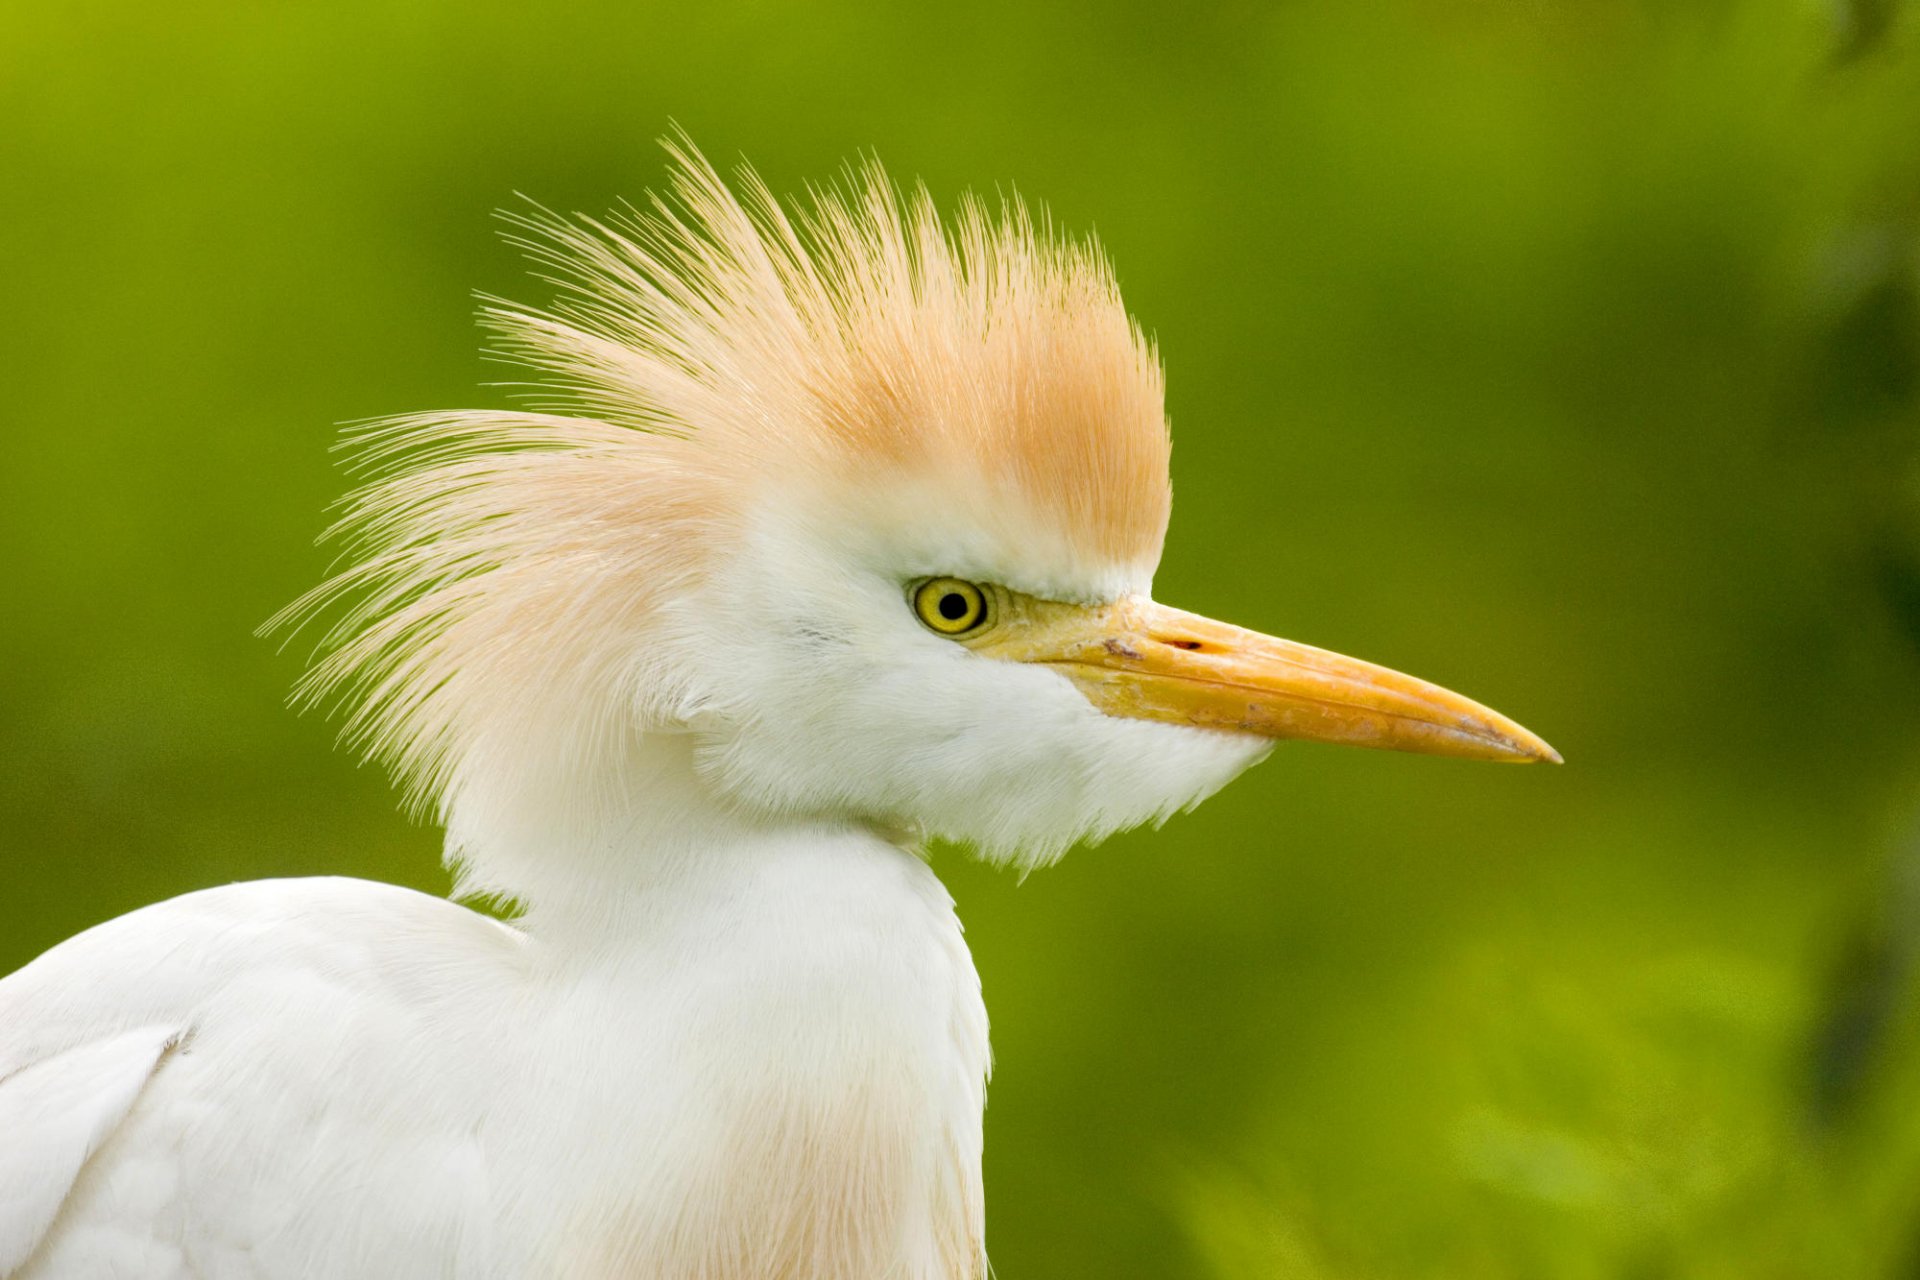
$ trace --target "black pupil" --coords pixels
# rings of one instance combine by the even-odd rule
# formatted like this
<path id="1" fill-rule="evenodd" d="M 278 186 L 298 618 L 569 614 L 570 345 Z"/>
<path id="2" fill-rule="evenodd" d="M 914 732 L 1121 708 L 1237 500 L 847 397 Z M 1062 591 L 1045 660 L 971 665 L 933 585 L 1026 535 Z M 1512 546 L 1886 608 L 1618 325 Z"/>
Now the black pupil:
<path id="1" fill-rule="evenodd" d="M 938 611 L 943 619 L 950 621 L 960 621 L 969 611 L 969 605 L 965 597 L 955 592 L 949 592 L 941 597 L 938 603 Z"/>

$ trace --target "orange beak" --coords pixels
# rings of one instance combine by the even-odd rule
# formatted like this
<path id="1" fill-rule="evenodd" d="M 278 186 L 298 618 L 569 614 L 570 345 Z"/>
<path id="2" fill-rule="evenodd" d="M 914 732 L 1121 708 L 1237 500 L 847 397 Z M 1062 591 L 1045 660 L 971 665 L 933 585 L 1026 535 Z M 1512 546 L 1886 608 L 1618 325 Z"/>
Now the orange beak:
<path id="1" fill-rule="evenodd" d="M 1022 598 L 972 648 L 989 656 L 1052 666 L 1074 681 L 1094 707 L 1107 714 L 1283 738 L 1506 762 L 1561 761 L 1549 744 L 1505 716 L 1444 688 L 1386 668 L 1176 610 L 1135 596 L 1108 605 L 1088 607 Z"/>

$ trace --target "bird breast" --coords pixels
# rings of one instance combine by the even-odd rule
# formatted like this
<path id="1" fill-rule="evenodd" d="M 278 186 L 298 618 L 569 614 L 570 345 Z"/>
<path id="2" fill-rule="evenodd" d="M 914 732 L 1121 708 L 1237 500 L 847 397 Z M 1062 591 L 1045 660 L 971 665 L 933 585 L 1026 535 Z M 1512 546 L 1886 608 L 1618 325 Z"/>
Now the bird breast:
<path id="1" fill-rule="evenodd" d="M 551 1272 L 563 1275 L 779 1280 L 834 1276 L 947 1280 L 984 1275 L 979 1159 L 987 1054 L 985 1008 L 949 897 L 920 859 L 864 835 L 755 858 L 751 872 L 681 901 L 655 952 L 630 959 L 642 971 L 583 980 L 548 1025 L 557 1051 L 542 1058 L 555 1071 L 537 1092 L 573 1098 L 568 1127 L 580 1144 L 567 1154 L 575 1189 L 550 1245 Z M 618 1103 L 579 1089 L 568 1062 L 591 1063 Z"/>

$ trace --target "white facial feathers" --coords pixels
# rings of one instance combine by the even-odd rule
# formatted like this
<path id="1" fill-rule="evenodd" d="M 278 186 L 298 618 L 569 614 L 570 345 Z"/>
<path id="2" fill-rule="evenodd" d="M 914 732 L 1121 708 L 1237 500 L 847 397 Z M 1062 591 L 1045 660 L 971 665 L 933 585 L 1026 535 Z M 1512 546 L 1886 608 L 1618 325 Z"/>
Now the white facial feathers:
<path id="1" fill-rule="evenodd" d="M 1161 373 L 1096 250 L 1060 241 L 1012 201 L 994 215 L 970 200 L 949 232 L 923 190 L 903 198 L 874 165 L 790 210 L 745 172 L 738 197 L 689 147 L 675 145 L 671 196 L 604 222 L 539 214 L 514 219 L 517 240 L 562 290 L 548 311 L 489 304 L 484 315 L 503 353 L 542 372 L 551 403 L 538 411 L 471 411 L 397 418 L 361 431 L 361 461 L 381 474 L 353 497 L 337 530 L 355 563 L 277 619 L 335 618 L 300 696 L 343 695 L 354 705 L 347 732 L 446 817 L 464 789 L 511 769 L 517 754 L 588 765 L 637 732 L 697 731 L 713 785 L 751 805 L 904 821 L 1002 849 L 1057 847 L 1188 804 L 1248 763 L 1258 748 L 1227 736 L 1107 720 L 1053 673 L 976 659 L 917 630 L 898 593 L 904 580 L 933 572 L 978 575 L 1058 598 L 1101 599 L 1148 584 L 1170 505 Z"/>

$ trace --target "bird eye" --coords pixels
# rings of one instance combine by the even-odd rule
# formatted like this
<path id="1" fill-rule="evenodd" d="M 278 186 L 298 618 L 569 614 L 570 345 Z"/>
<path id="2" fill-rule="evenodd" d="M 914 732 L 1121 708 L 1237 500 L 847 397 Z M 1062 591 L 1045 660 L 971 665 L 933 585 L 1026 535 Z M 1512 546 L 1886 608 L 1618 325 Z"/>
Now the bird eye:
<path id="1" fill-rule="evenodd" d="M 959 636 L 978 629 L 987 623 L 989 611 L 987 595 L 978 585 L 960 579 L 943 577 L 923 581 L 912 590 L 912 603 L 918 618 L 930 629 L 944 636 Z"/>

